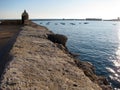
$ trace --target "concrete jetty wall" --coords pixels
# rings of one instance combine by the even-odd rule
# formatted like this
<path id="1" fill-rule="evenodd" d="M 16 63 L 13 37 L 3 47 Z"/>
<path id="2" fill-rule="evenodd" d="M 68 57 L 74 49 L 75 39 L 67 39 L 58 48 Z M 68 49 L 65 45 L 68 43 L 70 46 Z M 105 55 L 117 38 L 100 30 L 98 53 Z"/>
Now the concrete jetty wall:
<path id="1" fill-rule="evenodd" d="M 1 80 L 0 89 L 5 90 L 103 90 L 112 90 L 110 86 L 107 82 L 106 79 L 104 79 L 95 75 L 94 72 L 92 65 L 86 62 L 81 62 L 73 58 L 66 49 L 66 47 L 65 47 L 60 44 L 53 42 L 48 39 L 48 35 L 53 33 L 45 27 L 40 26 L 29 21 L 28 25 L 21 27 L 22 31 L 19 34 L 14 45 L 9 54 L 10 58 L 10 62 L 6 64 L 6 68 L 2 76 Z"/>

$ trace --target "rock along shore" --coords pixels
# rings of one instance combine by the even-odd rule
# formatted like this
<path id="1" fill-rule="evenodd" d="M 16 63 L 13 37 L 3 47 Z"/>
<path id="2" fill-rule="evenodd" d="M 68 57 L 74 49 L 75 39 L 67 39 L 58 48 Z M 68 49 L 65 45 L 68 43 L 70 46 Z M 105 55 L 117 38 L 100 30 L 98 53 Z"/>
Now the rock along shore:
<path id="1" fill-rule="evenodd" d="M 6 66 L 6 68 L 2 76 L 1 80 L 0 89 L 5 90 L 112 90 L 111 86 L 109 84 L 105 78 L 98 76 L 95 75 L 93 67 L 90 63 L 84 62 L 79 61 L 73 58 L 72 56 L 63 45 L 53 42 L 48 39 L 48 35 L 53 34 L 52 32 L 51 32 L 45 27 L 40 26 L 31 22 L 28 22 L 26 26 L 21 27 L 21 31 L 18 36 L 15 43 L 14 43 L 13 47 L 10 52 L 8 57 L 9 57 L 10 61 Z"/>

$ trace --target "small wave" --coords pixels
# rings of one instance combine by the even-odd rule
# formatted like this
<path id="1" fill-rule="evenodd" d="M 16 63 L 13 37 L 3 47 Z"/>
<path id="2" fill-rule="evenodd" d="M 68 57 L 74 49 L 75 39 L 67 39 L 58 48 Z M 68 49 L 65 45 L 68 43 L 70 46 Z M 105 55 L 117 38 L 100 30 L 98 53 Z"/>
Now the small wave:
<path id="1" fill-rule="evenodd" d="M 108 72 L 112 73 L 109 75 L 110 82 L 111 81 L 112 81 L 112 85 L 118 87 L 113 90 L 120 90 L 120 89 L 117 88 L 120 88 L 120 76 L 118 72 L 119 71 L 115 69 L 117 68 L 113 69 L 108 67 L 105 68 L 109 71 Z"/>
<path id="2" fill-rule="evenodd" d="M 116 73 L 115 72 L 112 68 L 106 67 L 107 70 L 112 73 Z"/>
<path id="3" fill-rule="evenodd" d="M 114 60 L 113 62 L 114 66 L 119 67 L 120 67 L 120 60 Z"/>

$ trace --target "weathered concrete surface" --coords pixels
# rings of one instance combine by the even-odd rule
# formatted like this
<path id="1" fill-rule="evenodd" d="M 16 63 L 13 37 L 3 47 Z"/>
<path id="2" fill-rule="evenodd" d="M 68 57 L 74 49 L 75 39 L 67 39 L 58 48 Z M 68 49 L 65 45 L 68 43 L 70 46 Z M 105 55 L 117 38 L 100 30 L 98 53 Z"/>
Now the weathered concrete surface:
<path id="1" fill-rule="evenodd" d="M 47 34 L 48 34 L 52 33 L 49 31 L 44 27 L 42 27 L 34 25 L 29 25 L 31 26 L 24 26 L 17 39 L 9 55 L 11 56 L 11 60 L 7 66 L 6 67 L 5 73 L 3 75 L 1 82 L 0 88 L 3 90 L 102 90 L 98 85 L 94 83 L 84 74 L 83 70 L 82 70 L 78 67 L 77 66 L 73 58 L 63 50 L 59 49 L 57 44 L 55 44 L 49 40 L 47 38 Z"/>

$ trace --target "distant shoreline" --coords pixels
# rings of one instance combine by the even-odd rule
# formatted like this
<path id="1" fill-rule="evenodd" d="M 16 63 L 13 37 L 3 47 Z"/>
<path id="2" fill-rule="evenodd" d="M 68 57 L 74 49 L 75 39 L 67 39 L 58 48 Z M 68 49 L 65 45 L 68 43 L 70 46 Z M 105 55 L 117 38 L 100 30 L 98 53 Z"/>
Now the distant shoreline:
<path id="1" fill-rule="evenodd" d="M 58 21 L 56 20 L 64 21 L 62 20 L 67 21 L 73 20 L 76 21 L 115 21 L 119 22 L 120 20 L 114 19 L 93 19 L 95 18 L 91 19 L 86 19 L 88 18 L 84 19 L 63 19 L 65 18 L 61 19 L 56 19 L 58 18 L 52 19 L 53 18 L 49 19 L 45 18 L 47 19 L 29 19 L 32 21 Z M 9 20 L 22 20 L 20 19 L 0 19 L 0 21 Z"/>

